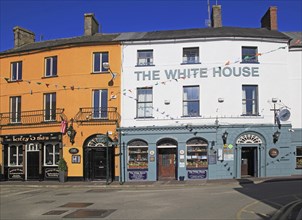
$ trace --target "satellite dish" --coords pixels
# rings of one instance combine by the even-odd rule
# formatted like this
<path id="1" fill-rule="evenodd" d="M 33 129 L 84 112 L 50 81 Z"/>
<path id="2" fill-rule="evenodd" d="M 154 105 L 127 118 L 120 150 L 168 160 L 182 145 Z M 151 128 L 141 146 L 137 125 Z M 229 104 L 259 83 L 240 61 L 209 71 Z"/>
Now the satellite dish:
<path id="1" fill-rule="evenodd" d="M 287 121 L 290 117 L 291 113 L 290 112 L 287 108 L 284 108 L 280 109 L 278 116 L 278 118 L 282 121 Z"/>

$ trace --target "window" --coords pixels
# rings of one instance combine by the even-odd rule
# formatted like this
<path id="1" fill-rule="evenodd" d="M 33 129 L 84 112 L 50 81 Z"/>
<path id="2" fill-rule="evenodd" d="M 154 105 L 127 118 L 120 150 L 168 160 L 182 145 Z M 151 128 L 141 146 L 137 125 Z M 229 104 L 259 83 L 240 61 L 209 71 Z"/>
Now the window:
<path id="1" fill-rule="evenodd" d="M 245 115 L 249 116 L 252 115 L 257 115 L 259 114 L 258 107 L 258 86 L 256 85 L 243 85 L 242 88 L 242 114 Z"/>
<path id="2" fill-rule="evenodd" d="M 44 165 L 49 166 L 54 165 L 58 165 L 59 160 L 60 156 L 59 147 L 59 143 L 55 144 L 54 144 L 49 143 L 44 146 Z"/>
<path id="3" fill-rule="evenodd" d="M 48 94 L 44 94 L 44 120 L 47 121 L 55 121 L 56 119 L 56 93 L 46 93 Z"/>
<path id="4" fill-rule="evenodd" d="M 152 117 L 153 113 L 152 109 L 153 103 L 152 88 L 137 88 L 137 117 L 140 118 Z"/>
<path id="5" fill-rule="evenodd" d="M 108 70 L 103 67 L 104 62 L 105 63 L 108 63 L 109 61 L 109 56 L 108 52 L 97 52 L 93 53 L 93 71 L 94 73 L 103 72 L 107 72 Z"/>
<path id="6" fill-rule="evenodd" d="M 145 141 L 139 140 L 134 140 L 136 141 L 132 141 L 128 146 L 128 169 L 148 169 L 148 145 Z"/>
<path id="7" fill-rule="evenodd" d="M 195 138 L 191 140 L 189 140 L 186 144 L 187 150 L 187 154 L 186 159 L 187 157 L 187 163 L 186 165 L 187 169 L 206 168 L 208 167 L 208 144 L 206 141 L 199 138 Z"/>
<path id="8" fill-rule="evenodd" d="M 11 65 L 11 81 L 17 81 L 22 80 L 22 61 L 17 61 L 19 62 L 12 62 Z"/>
<path id="9" fill-rule="evenodd" d="M 137 65 L 140 66 L 144 66 L 153 65 L 153 50 L 138 50 L 137 53 Z"/>
<path id="10" fill-rule="evenodd" d="M 187 86 L 183 87 L 183 116 L 187 116 L 190 117 L 195 116 L 199 116 L 199 86 Z"/>
<path id="11" fill-rule="evenodd" d="M 93 90 L 93 118 L 96 119 L 107 118 L 108 112 L 108 108 L 107 110 L 108 104 L 108 92 L 105 88 L 105 90 Z"/>
<path id="12" fill-rule="evenodd" d="M 45 77 L 57 76 L 57 56 L 51 56 L 53 57 L 49 57 L 45 58 Z"/>
<path id="13" fill-rule="evenodd" d="M 302 146 L 298 146 L 300 147 L 296 147 L 296 168 L 301 168 L 302 170 Z"/>
<path id="14" fill-rule="evenodd" d="M 20 123 L 21 121 L 21 96 L 13 96 L 15 97 L 10 97 L 10 122 L 13 123 Z"/>
<path id="15" fill-rule="evenodd" d="M 197 47 L 195 48 L 183 48 L 183 63 L 186 64 L 190 64 L 199 63 L 199 48 Z"/>
<path id="16" fill-rule="evenodd" d="M 22 145 L 14 146 L 16 145 L 12 145 L 8 147 L 8 153 L 9 155 L 8 160 L 8 164 L 11 166 L 19 166 L 23 165 L 23 147 Z"/>
<path id="17" fill-rule="evenodd" d="M 258 52 L 257 51 L 257 47 L 242 47 L 242 63 L 257 63 L 258 61 L 258 56 L 256 56 Z"/>

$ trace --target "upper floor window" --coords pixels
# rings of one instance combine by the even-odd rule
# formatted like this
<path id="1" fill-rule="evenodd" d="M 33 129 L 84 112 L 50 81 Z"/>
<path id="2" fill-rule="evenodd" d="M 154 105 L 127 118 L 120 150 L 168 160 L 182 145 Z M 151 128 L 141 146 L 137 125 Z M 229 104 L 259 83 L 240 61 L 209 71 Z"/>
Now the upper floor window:
<path id="1" fill-rule="evenodd" d="M 11 166 L 19 166 L 23 165 L 23 145 L 10 145 L 8 148 L 8 153 L 9 155 L 8 160 L 8 164 Z"/>
<path id="2" fill-rule="evenodd" d="M 183 48 L 183 63 L 186 64 L 190 64 L 199 63 L 199 48 L 197 47 L 193 48 Z"/>
<path id="3" fill-rule="evenodd" d="M 21 96 L 13 96 L 15 97 L 10 97 L 10 122 L 13 123 L 20 123 L 21 121 Z"/>
<path id="4" fill-rule="evenodd" d="M 144 66 L 153 65 L 153 50 L 138 50 L 137 53 L 137 65 L 140 66 Z"/>
<path id="5" fill-rule="evenodd" d="M 242 114 L 245 115 L 257 115 L 259 114 L 258 105 L 258 86 L 256 85 L 242 85 Z"/>
<path id="6" fill-rule="evenodd" d="M 51 56 L 53 57 L 49 57 L 45 58 L 45 77 L 57 76 L 57 56 Z"/>
<path id="7" fill-rule="evenodd" d="M 22 80 L 22 61 L 17 61 L 19 62 L 12 62 L 11 65 L 11 81 L 15 81 Z"/>
<path id="8" fill-rule="evenodd" d="M 108 112 L 108 91 L 107 89 L 104 89 L 100 90 L 93 90 L 93 118 L 96 119 L 107 118 Z"/>
<path id="9" fill-rule="evenodd" d="M 56 93 L 47 93 L 45 94 L 44 95 L 44 120 L 47 121 L 55 121 L 56 119 Z"/>
<path id="10" fill-rule="evenodd" d="M 137 88 L 137 117 L 140 118 L 152 117 L 153 115 L 153 110 L 152 112 L 153 105 L 153 101 L 152 88 Z"/>
<path id="11" fill-rule="evenodd" d="M 242 62 L 245 63 L 258 63 L 258 57 L 257 55 L 258 51 L 257 47 L 242 47 Z"/>
<path id="12" fill-rule="evenodd" d="M 107 72 L 107 70 L 108 69 L 104 68 L 103 64 L 109 62 L 109 53 L 107 52 L 96 52 L 94 53 L 93 54 L 93 71 L 94 73 L 103 72 Z"/>
<path id="13" fill-rule="evenodd" d="M 183 89 L 183 116 L 188 116 L 190 117 L 195 116 L 199 116 L 199 86 L 184 86 Z"/>

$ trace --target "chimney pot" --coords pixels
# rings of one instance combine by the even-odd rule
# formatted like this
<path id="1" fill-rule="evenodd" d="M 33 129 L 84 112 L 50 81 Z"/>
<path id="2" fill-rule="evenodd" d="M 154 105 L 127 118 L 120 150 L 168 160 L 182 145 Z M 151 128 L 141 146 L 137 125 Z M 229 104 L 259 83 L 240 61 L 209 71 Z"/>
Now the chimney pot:
<path id="1" fill-rule="evenodd" d="M 18 26 L 17 26 L 13 28 L 14 36 L 14 47 L 16 48 L 30 43 L 34 43 L 35 41 L 35 34 L 32 32 L 26 29 L 22 28 Z"/>
<path id="2" fill-rule="evenodd" d="M 271 6 L 267 11 L 263 17 L 261 19 L 261 26 L 262 28 L 266 28 L 270 30 L 278 30 L 277 21 L 277 7 L 275 6 Z"/>
<path id="3" fill-rule="evenodd" d="M 222 22 L 221 9 L 221 5 L 213 5 L 212 7 L 211 22 L 211 26 L 215 28 L 218 27 L 222 27 Z"/>
<path id="4" fill-rule="evenodd" d="M 99 32 L 99 25 L 97 21 L 94 16 L 94 13 L 85 13 L 84 16 L 84 35 L 86 36 L 90 36 L 94 35 L 94 34 Z"/>

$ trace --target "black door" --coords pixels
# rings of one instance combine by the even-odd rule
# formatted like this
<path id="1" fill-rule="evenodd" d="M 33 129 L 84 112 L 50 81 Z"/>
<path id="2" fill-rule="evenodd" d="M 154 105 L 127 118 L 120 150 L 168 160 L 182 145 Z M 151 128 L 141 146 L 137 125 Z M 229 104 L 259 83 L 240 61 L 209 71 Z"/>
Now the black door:
<path id="1" fill-rule="evenodd" d="M 256 177 L 257 175 L 257 148 L 255 147 L 244 147 L 246 148 L 242 148 L 241 167 L 241 176 L 245 176 Z"/>
<path id="2" fill-rule="evenodd" d="M 39 152 L 27 152 L 27 178 L 28 180 L 35 179 L 39 179 Z"/>
<path id="3" fill-rule="evenodd" d="M 88 180 L 94 181 L 95 180 L 107 180 L 107 171 L 108 173 L 108 180 L 112 180 L 113 175 L 113 171 L 112 166 L 113 168 L 112 162 L 113 164 L 112 152 L 112 148 L 108 148 L 108 152 L 106 151 L 107 149 L 106 147 L 102 147 L 98 148 L 90 148 L 86 149 L 85 154 L 85 179 Z M 108 155 L 108 162 L 107 159 L 107 153 Z"/>

